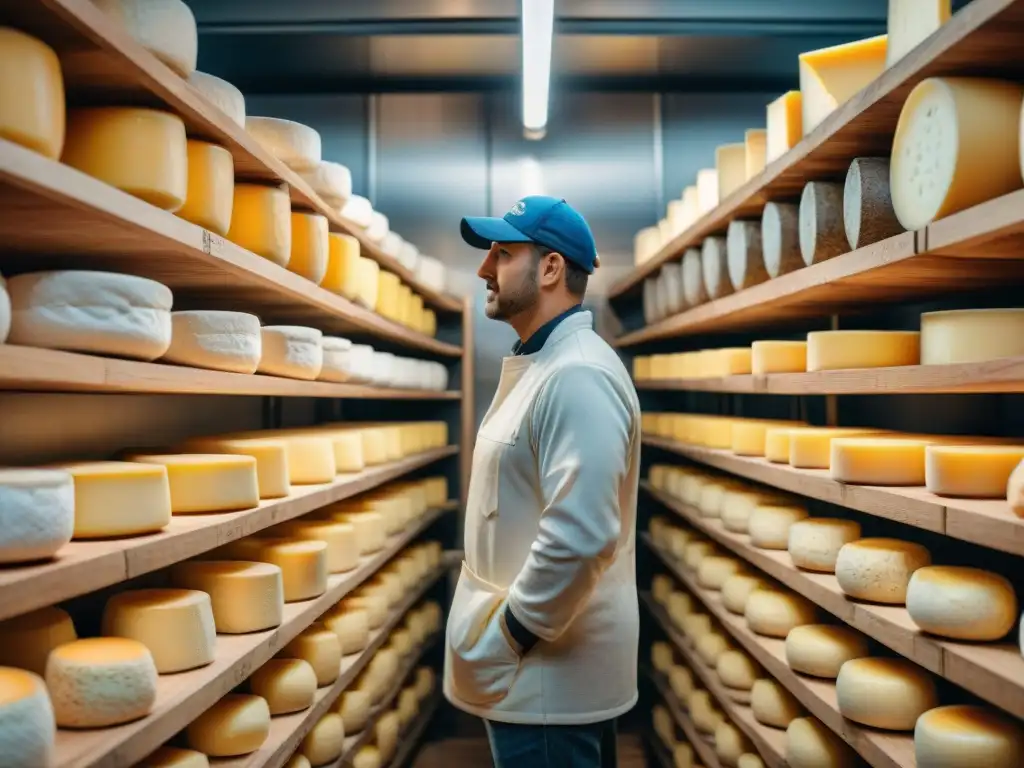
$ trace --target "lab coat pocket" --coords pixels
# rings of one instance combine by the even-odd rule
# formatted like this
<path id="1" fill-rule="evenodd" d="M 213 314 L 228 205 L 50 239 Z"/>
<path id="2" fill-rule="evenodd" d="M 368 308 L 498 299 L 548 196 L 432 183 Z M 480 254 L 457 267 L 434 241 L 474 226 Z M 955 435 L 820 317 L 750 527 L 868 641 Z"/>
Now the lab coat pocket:
<path id="1" fill-rule="evenodd" d="M 514 437 L 509 441 L 496 439 L 490 435 L 482 432 L 478 435 L 474 453 L 468 500 L 468 512 L 490 519 L 497 515 L 500 484 L 500 465 L 503 454 L 514 442 Z"/>
<path id="2" fill-rule="evenodd" d="M 449 675 L 454 691 L 461 700 L 472 705 L 490 705 L 506 697 L 519 670 L 520 658 L 507 641 L 500 627 L 498 612 L 503 608 L 508 591 L 482 580 L 464 562 L 449 614 L 447 632 Z"/>

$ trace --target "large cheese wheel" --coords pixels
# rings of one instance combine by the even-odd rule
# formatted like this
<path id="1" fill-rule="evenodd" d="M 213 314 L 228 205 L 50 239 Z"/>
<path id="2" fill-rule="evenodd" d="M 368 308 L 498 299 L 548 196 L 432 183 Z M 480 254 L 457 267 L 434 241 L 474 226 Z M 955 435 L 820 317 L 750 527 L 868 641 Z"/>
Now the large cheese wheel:
<path id="1" fill-rule="evenodd" d="M 341 210 L 346 204 L 352 193 L 352 179 L 350 170 L 345 166 L 339 163 L 328 161 L 320 161 L 313 170 L 304 171 L 299 174 L 310 185 L 314 192 L 335 210 Z"/>
<path id="2" fill-rule="evenodd" d="M 200 715 L 188 727 L 186 732 L 189 745 L 211 757 L 231 757 L 249 754 L 259 749 L 269 735 L 270 725 L 270 713 L 267 701 L 258 696 L 245 694 L 228 694 Z"/>
<path id="3" fill-rule="evenodd" d="M 278 566 L 282 573 L 283 592 L 285 602 L 300 602 L 324 594 L 327 586 L 327 545 L 324 541 L 272 536 L 262 537 L 251 537 L 234 542 L 214 551 L 214 557 L 265 562 Z"/>
<path id="4" fill-rule="evenodd" d="M 193 87 L 208 101 L 223 112 L 234 122 L 244 128 L 246 114 L 244 97 L 240 90 L 229 82 L 215 76 L 199 71 L 195 71 L 188 76 L 188 83 Z"/>
<path id="5" fill-rule="evenodd" d="M 365 229 L 370 225 L 373 214 L 372 204 L 367 198 L 359 195 L 352 195 L 346 202 L 340 212 L 341 217 L 350 221 L 357 227 L 361 229 Z"/>
<path id="6" fill-rule="evenodd" d="M 299 659 L 272 658 L 266 662 L 249 677 L 248 684 L 250 691 L 266 700 L 271 716 L 291 713 L 305 710 L 313 704 L 317 687 L 317 680 L 315 672 L 309 662 Z"/>
<path id="7" fill-rule="evenodd" d="M 755 633 L 771 637 L 785 638 L 794 627 L 813 623 L 817 616 L 817 610 L 813 603 L 796 594 L 768 588 L 753 591 L 747 602 L 744 616 L 748 626 Z"/>
<path id="8" fill-rule="evenodd" d="M 1023 89 L 1019 84 L 991 79 L 934 77 L 923 80 L 914 87 L 904 103 L 893 139 L 890 173 L 890 184 L 893 207 L 902 226 L 909 230 L 920 229 L 937 219 L 1010 192 L 1021 187 L 1019 129 Z"/>
<path id="9" fill-rule="evenodd" d="M 316 329 L 300 326 L 264 326 L 262 330 L 262 356 L 256 372 L 265 374 L 307 380 L 315 380 L 319 374 L 323 363 L 322 332 Z"/>
<path id="10" fill-rule="evenodd" d="M 759 375 L 777 373 L 800 373 L 807 371 L 807 341 L 786 341 L 764 340 L 752 342 L 752 374 Z"/>
<path id="11" fill-rule="evenodd" d="M 284 594 L 281 568 L 276 565 L 260 562 L 197 560 L 177 564 L 171 570 L 171 582 L 178 587 L 206 592 L 210 597 L 216 631 L 222 634 L 240 634 L 260 631 L 279 626 L 283 619 Z"/>
<path id="12" fill-rule="evenodd" d="M 14 768 L 18 766 L 48 766 L 53 764 L 56 730 L 53 707 L 42 679 L 34 673 L 19 669 L 0 667 L 0 756 L 5 764 Z"/>
<path id="13" fill-rule="evenodd" d="M 787 664 L 795 671 L 818 677 L 834 679 L 845 662 L 851 659 L 863 657 L 868 654 L 868 641 L 860 632 L 844 625 L 809 624 L 793 628 L 786 637 L 785 647 Z"/>
<path id="14" fill-rule="evenodd" d="M 702 587 L 716 591 L 719 591 L 728 579 L 743 569 L 743 565 L 737 558 L 713 555 L 703 558 L 698 569 L 698 582 Z"/>
<path id="15" fill-rule="evenodd" d="M 722 654 L 733 647 L 729 637 L 724 633 L 712 630 L 701 636 L 695 641 L 695 649 L 698 656 L 708 667 L 714 668 Z"/>
<path id="16" fill-rule="evenodd" d="M 129 722 L 149 714 L 156 700 L 157 686 L 157 670 L 150 652 L 144 644 L 134 640 L 122 638 L 89 638 L 67 643 L 56 648 L 49 655 L 46 666 L 46 685 L 52 700 L 57 726 L 71 728 L 98 728 Z"/>
<path id="17" fill-rule="evenodd" d="M 337 635 L 342 654 L 346 655 L 360 652 L 370 643 L 370 628 L 368 611 L 362 610 L 341 608 L 328 613 L 321 619 L 328 628 Z"/>
<path id="18" fill-rule="evenodd" d="M 14 28 L 0 28 L 0 72 L 4 73 L 3 86 L 0 90 L 0 137 L 18 144 L 54 160 L 60 158 L 65 138 L 65 97 L 60 62 L 54 50 L 41 41 Z"/>
<path id="19" fill-rule="evenodd" d="M 669 671 L 669 684 L 674 694 L 682 701 L 686 701 L 694 690 L 694 677 L 692 671 L 687 667 L 679 665 L 673 665 Z"/>
<path id="20" fill-rule="evenodd" d="M 808 512 L 803 506 L 787 505 L 787 506 L 764 504 L 756 507 L 751 514 L 748 526 L 751 544 L 758 548 L 767 549 L 784 550 L 788 546 L 790 526 L 808 517 Z"/>
<path id="21" fill-rule="evenodd" d="M 812 717 L 794 719 L 788 726 L 786 734 L 786 764 L 791 768 L 854 768 L 860 763 L 857 754 L 837 735 L 821 722 Z"/>
<path id="22" fill-rule="evenodd" d="M 62 162 L 159 208 L 174 212 L 181 208 L 186 199 L 188 175 L 187 140 L 183 120 L 176 115 L 159 110 L 124 107 L 75 108 L 68 113 L 67 134 L 61 158 Z"/>
<path id="23" fill-rule="evenodd" d="M 351 340 L 339 337 L 324 336 L 322 340 L 322 353 L 323 357 L 322 366 L 317 378 L 322 381 L 341 383 L 348 381 L 352 376 L 352 369 L 351 350 L 353 346 Z"/>
<path id="24" fill-rule="evenodd" d="M 337 760 L 341 755 L 344 747 L 345 735 L 343 720 L 339 714 L 330 711 L 318 721 L 304 738 L 299 749 L 312 766 L 322 766 Z"/>
<path id="25" fill-rule="evenodd" d="M 359 548 L 355 527 L 346 523 L 318 520 L 299 519 L 280 524 L 273 528 L 273 535 L 324 542 L 327 546 L 326 555 L 328 573 L 340 573 L 350 571 L 359 564 Z"/>
<path id="26" fill-rule="evenodd" d="M 6 283 L 12 309 L 11 327 L 8 343 L 146 360 L 153 360 L 166 353 L 171 341 L 171 291 L 159 282 L 135 276 L 91 271 L 62 270 L 30 273 L 11 277 Z"/>
<path id="27" fill-rule="evenodd" d="M 172 334 L 170 346 L 161 359 L 166 362 L 238 373 L 251 374 L 255 372 L 260 360 L 262 347 L 259 318 L 251 314 L 229 311 L 193 310 L 171 312 Z"/>
<path id="28" fill-rule="evenodd" d="M 840 587 L 845 594 L 853 598 L 888 604 L 901 605 L 905 603 L 907 587 L 913 573 L 919 568 L 930 564 L 931 558 L 927 549 L 918 543 L 886 538 L 867 538 L 846 544 L 841 548 L 836 561 L 835 573 Z"/>
<path id="29" fill-rule="evenodd" d="M 738 766 L 739 758 L 753 748 L 748 738 L 733 723 L 724 721 L 719 724 L 714 733 L 715 752 L 719 758 L 721 765 L 728 766 Z"/>
<path id="30" fill-rule="evenodd" d="M 233 158 L 228 150 L 212 143 L 191 139 L 187 143 L 187 190 L 184 204 L 177 210 L 177 216 L 221 235 L 226 235 L 230 226 L 234 194 L 234 179 Z"/>
<path id="31" fill-rule="evenodd" d="M 220 453 L 249 456 L 256 460 L 257 476 L 261 499 L 280 498 L 289 495 L 291 491 L 289 475 L 289 455 L 288 444 L 283 440 L 278 439 L 205 437 L 192 439 L 182 445 L 183 452 L 206 453 Z"/>
<path id="32" fill-rule="evenodd" d="M 952 705 L 932 709 L 919 716 L 914 728 L 916 768 L 1018 768 L 1024 760 L 1024 733 L 1019 723 L 991 708 L 966 705 Z"/>
<path id="33" fill-rule="evenodd" d="M 763 577 L 747 574 L 736 574 L 731 577 L 723 584 L 721 597 L 724 607 L 732 613 L 739 615 L 744 615 L 750 595 L 755 591 L 767 586 L 767 582 Z"/>
<path id="34" fill-rule="evenodd" d="M 18 667 L 35 673 L 41 676 L 45 673 L 47 658 L 54 648 L 77 639 L 77 634 L 70 615 L 62 609 L 55 607 L 45 607 L 0 622 L 0 666 Z"/>
<path id="35" fill-rule="evenodd" d="M 716 705 L 709 692 L 705 690 L 696 690 L 687 701 L 690 717 L 697 731 L 704 734 L 713 735 L 718 726 L 724 721 L 724 716 Z"/>
<path id="36" fill-rule="evenodd" d="M 930 312 L 921 314 L 921 363 L 925 365 L 936 364 L 941 365 L 970 363 L 1024 355 L 1024 309 L 1010 308 L 973 309 Z"/>
<path id="37" fill-rule="evenodd" d="M 127 591 L 114 595 L 107 601 L 102 618 L 103 635 L 133 639 L 145 645 L 149 650 L 159 673 L 164 674 L 185 671 L 212 663 L 215 657 L 216 631 L 210 597 L 204 592 L 185 589 L 142 589 Z"/>
<path id="38" fill-rule="evenodd" d="M 830 469 L 832 452 L 831 447 L 833 441 L 838 438 L 866 435 L 871 435 L 879 430 L 851 428 L 809 427 L 807 428 L 795 428 L 789 431 L 788 437 L 789 445 L 789 462 L 792 467 L 808 469 Z"/>
<path id="39" fill-rule="evenodd" d="M 367 616 L 371 630 L 380 628 L 386 620 L 388 615 L 388 608 L 386 598 L 382 595 L 376 595 L 363 592 L 346 596 L 336 607 L 336 610 L 353 611 L 364 611 Z"/>
<path id="40" fill-rule="evenodd" d="M 329 685 L 338 677 L 342 655 L 338 636 L 321 623 L 314 623 L 289 643 L 277 656 L 284 658 L 302 659 L 313 667 L 319 686 Z"/>
<path id="41" fill-rule="evenodd" d="M 347 690 L 341 694 L 337 708 L 338 713 L 342 716 L 345 732 L 350 735 L 363 731 L 369 719 L 371 710 L 371 699 L 365 691 Z"/>
<path id="42" fill-rule="evenodd" d="M 850 660 L 843 664 L 836 679 L 836 693 L 840 712 L 846 718 L 871 727 L 889 730 L 912 731 L 919 716 L 939 703 L 934 681 L 928 673 L 905 659 L 864 657 Z"/>
<path id="43" fill-rule="evenodd" d="M 318 132 L 308 126 L 292 121 L 278 118 L 246 116 L 245 129 L 265 150 L 292 169 L 298 171 L 314 171 L 321 161 L 321 138 Z"/>
<path id="44" fill-rule="evenodd" d="M 925 449 L 932 441 L 918 439 L 857 437 L 851 438 L 838 438 L 831 441 L 830 476 L 837 481 L 850 484 L 889 486 L 919 486 L 925 484 Z"/>
<path id="45" fill-rule="evenodd" d="M 996 641 L 1006 636 L 1018 619 L 1018 604 L 1013 585 L 1001 575 L 974 568 L 950 566 L 926 566 L 916 570 L 911 577 L 907 588 L 906 599 L 907 610 L 915 623 L 924 631 L 940 636 L 969 641 Z"/>
<path id="46" fill-rule="evenodd" d="M 166 467 L 153 464 L 107 461 L 66 464 L 56 466 L 74 477 L 75 507 L 74 539 L 91 539 L 134 535 L 159 531 L 171 521 L 171 498 Z"/>
<path id="47" fill-rule="evenodd" d="M 751 690 L 751 707 L 752 713 L 757 721 L 763 724 L 777 728 L 787 728 L 794 719 L 801 717 L 803 709 L 799 702 L 787 689 L 774 679 L 762 678 L 755 682 Z"/>
<path id="48" fill-rule="evenodd" d="M 125 456 L 129 461 L 166 467 L 171 497 L 172 514 L 186 514 L 228 511 L 253 508 L 259 505 L 259 491 L 256 470 L 256 460 L 250 456 L 223 454 L 169 454 L 165 455 L 135 454 Z"/>
<path id="49" fill-rule="evenodd" d="M 1009 479 L 1014 470 L 1024 458 L 1024 445 L 1010 446 L 1005 445 L 965 446 L 929 445 L 925 450 L 925 485 L 930 492 L 943 496 L 974 498 L 1001 498 L 1006 495 Z"/>
<path id="50" fill-rule="evenodd" d="M 716 671 L 722 684 L 730 688 L 749 691 L 759 677 L 760 669 L 756 662 L 746 653 L 739 650 L 731 649 L 723 652 L 717 660 Z"/>
<path id="51" fill-rule="evenodd" d="M 281 266 L 287 266 L 290 257 L 292 236 L 291 229 L 290 201 L 288 193 L 284 188 L 251 183 L 236 183 L 234 189 L 231 224 L 227 234 L 227 239 L 239 246 Z"/>
<path id="52" fill-rule="evenodd" d="M 143 46 L 180 75 L 187 77 L 195 70 L 198 52 L 198 35 L 196 21 L 188 5 L 182 0 L 93 0 L 94 4 L 115 19 Z"/>
<path id="53" fill-rule="evenodd" d="M 816 371 L 917 365 L 920 361 L 920 333 L 915 331 L 837 330 L 833 331 L 816 331 L 808 334 L 807 361 L 807 371 Z"/>
<path id="54" fill-rule="evenodd" d="M 71 540 L 74 529 L 74 488 L 72 476 L 67 472 L 42 469 L 0 469 L 0 564 L 20 563 L 50 558 Z"/>
<path id="55" fill-rule="evenodd" d="M 210 764 L 206 755 L 194 750 L 165 746 L 160 748 L 137 764 L 135 768 L 209 768 Z"/>
<path id="56" fill-rule="evenodd" d="M 793 523 L 789 528 L 788 551 L 794 565 L 807 570 L 831 573 L 835 572 L 835 562 L 843 545 L 861 538 L 861 526 L 857 521 L 834 518 L 810 518 Z"/>
<path id="57" fill-rule="evenodd" d="M 319 214 L 294 211 L 291 214 L 291 250 L 287 266 L 288 270 L 302 276 L 319 285 L 327 272 L 329 243 L 327 218 Z"/>

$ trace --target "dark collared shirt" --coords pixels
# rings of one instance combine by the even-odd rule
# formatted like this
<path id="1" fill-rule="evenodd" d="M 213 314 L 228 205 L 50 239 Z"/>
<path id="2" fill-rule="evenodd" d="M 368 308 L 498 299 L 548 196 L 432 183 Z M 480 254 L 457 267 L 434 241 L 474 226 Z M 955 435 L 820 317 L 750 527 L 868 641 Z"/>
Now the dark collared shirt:
<path id="1" fill-rule="evenodd" d="M 518 340 L 512 348 L 512 354 L 516 356 L 533 354 L 541 350 L 556 327 L 566 318 L 582 310 L 582 304 L 577 304 L 544 324 L 524 342 Z"/>

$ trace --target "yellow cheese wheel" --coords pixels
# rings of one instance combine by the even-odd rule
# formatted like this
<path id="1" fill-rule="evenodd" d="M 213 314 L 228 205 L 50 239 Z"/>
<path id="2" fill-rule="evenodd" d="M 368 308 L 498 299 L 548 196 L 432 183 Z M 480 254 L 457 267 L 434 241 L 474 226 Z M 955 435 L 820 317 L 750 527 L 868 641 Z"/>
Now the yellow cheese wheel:
<path id="1" fill-rule="evenodd" d="M 830 475 L 833 479 L 850 484 L 889 486 L 920 486 L 925 484 L 925 448 L 932 443 L 927 440 L 892 438 L 838 438 L 831 441 Z"/>
<path id="2" fill-rule="evenodd" d="M 266 630 L 279 626 L 283 620 L 284 598 L 282 571 L 277 565 L 261 562 L 198 560 L 176 564 L 170 571 L 171 583 L 178 587 L 205 592 L 210 596 L 216 631 L 223 634 L 241 634 Z"/>
<path id="3" fill-rule="evenodd" d="M 239 183 L 234 186 L 231 223 L 226 237 L 232 242 L 281 266 L 287 266 L 290 257 L 292 240 L 290 202 L 287 191 L 282 188 L 250 183 Z"/>
<path id="4" fill-rule="evenodd" d="M 365 691 L 353 690 L 347 690 L 341 694 L 337 708 L 338 713 L 342 716 L 345 732 L 350 735 L 360 732 L 364 729 L 369 719 L 372 703 L 370 697 Z"/>
<path id="5" fill-rule="evenodd" d="M 803 712 L 803 708 L 795 697 L 783 686 L 776 680 L 768 678 L 761 678 L 755 682 L 751 690 L 751 710 L 756 720 L 762 724 L 778 728 L 787 728 L 793 720 L 800 717 Z"/>
<path id="6" fill-rule="evenodd" d="M 285 768 L 312 768 L 311 764 L 307 757 L 299 753 L 297 753 L 292 755 L 287 764 L 285 764 Z"/>
<path id="7" fill-rule="evenodd" d="M 723 585 L 721 595 L 723 606 L 732 613 L 739 615 L 744 615 L 748 599 L 754 591 L 767 586 L 767 582 L 763 577 L 747 574 L 738 574 L 729 578 Z"/>
<path id="8" fill-rule="evenodd" d="M 337 635 L 319 622 L 315 622 L 294 639 L 277 655 L 281 658 L 303 660 L 310 664 L 316 675 L 318 686 L 324 686 L 334 682 L 339 673 L 342 655 L 339 641 Z"/>
<path id="9" fill-rule="evenodd" d="M 318 520 L 299 519 L 273 526 L 273 535 L 291 538 L 325 542 L 326 546 L 327 569 L 329 573 L 339 573 L 351 571 L 359 564 L 359 543 L 354 526 L 341 522 Z"/>
<path id="10" fill-rule="evenodd" d="M 233 542 L 212 552 L 212 559 L 257 561 L 273 564 L 280 568 L 285 602 L 295 602 L 307 600 L 323 594 L 327 587 L 327 545 L 322 541 L 294 538 L 253 536 Z"/>
<path id="11" fill-rule="evenodd" d="M 338 603 L 335 610 L 342 611 L 364 611 L 367 616 L 371 630 L 377 629 L 383 625 L 388 615 L 387 600 L 381 595 L 374 595 L 363 592 L 348 596 Z"/>
<path id="12" fill-rule="evenodd" d="M 775 463 L 788 463 L 790 456 L 790 434 L 794 428 L 790 427 L 776 427 L 767 429 L 765 436 L 765 458 L 769 461 Z"/>
<path id="13" fill-rule="evenodd" d="M 730 649 L 723 652 L 719 657 L 716 664 L 716 672 L 722 684 L 730 688 L 747 691 L 751 690 L 754 684 L 759 677 L 760 669 L 757 663 L 744 651 L 734 649 Z"/>
<path id="14" fill-rule="evenodd" d="M 392 710 L 381 715 L 374 727 L 376 745 L 384 760 L 389 760 L 394 754 L 398 745 L 399 723 L 398 713 Z"/>
<path id="15" fill-rule="evenodd" d="M 357 288 L 359 276 L 358 261 L 360 257 L 360 244 L 357 238 L 351 235 L 330 232 L 328 236 L 328 243 L 327 266 L 321 285 L 325 289 L 354 301 L 358 292 Z"/>
<path id="16" fill-rule="evenodd" d="M 333 610 L 323 617 L 323 623 L 338 636 L 341 651 L 343 655 L 357 653 L 367 647 L 370 637 L 369 614 L 363 610 L 341 608 Z"/>
<path id="17" fill-rule="evenodd" d="M 744 565 L 736 558 L 716 555 L 709 555 L 702 560 L 698 568 L 697 575 L 698 582 L 701 587 L 715 591 L 719 591 L 728 579 L 742 570 Z"/>
<path id="18" fill-rule="evenodd" d="M 914 622 L 922 630 L 939 636 L 968 641 L 997 641 L 1007 636 L 1019 617 L 1017 598 L 1012 584 L 1001 575 L 975 568 L 951 566 L 924 566 L 913 572 L 907 588 L 906 599 L 907 610 Z"/>
<path id="19" fill-rule="evenodd" d="M 764 549 L 785 550 L 788 545 L 790 528 L 796 523 L 808 517 L 808 511 L 802 506 L 790 505 L 785 506 L 764 504 L 756 506 L 751 514 L 748 526 L 751 544 L 756 547 Z"/>
<path id="20" fill-rule="evenodd" d="M 786 638 L 785 648 L 787 664 L 795 671 L 818 677 L 834 679 L 845 662 L 851 659 L 863 657 L 868 654 L 868 640 L 859 632 L 844 625 L 809 624 L 792 628 Z"/>
<path id="21" fill-rule="evenodd" d="M 754 748 L 748 738 L 732 723 L 723 721 L 719 724 L 714 733 L 715 751 L 723 766 L 737 766 L 740 757 Z"/>
<path id="22" fill-rule="evenodd" d="M 802 123 L 802 100 L 800 91 L 795 90 L 785 93 L 767 106 L 766 123 L 766 162 L 770 163 L 782 156 L 791 148 L 796 145 L 804 134 Z"/>
<path id="23" fill-rule="evenodd" d="M 783 341 L 765 340 L 753 342 L 751 368 L 753 375 L 760 375 L 778 373 L 799 373 L 807 371 L 807 341 Z"/>
<path id="24" fill-rule="evenodd" d="M 171 521 L 171 499 L 166 468 L 158 465 L 126 462 L 85 462 L 57 466 L 73 475 L 75 494 L 75 539 L 88 539 L 135 535 L 159 531 Z"/>
<path id="25" fill-rule="evenodd" d="M 716 705 L 709 692 L 705 690 L 696 690 L 687 701 L 690 717 L 697 731 L 704 734 L 713 735 L 718 726 L 724 721 L 724 716 Z"/>
<path id="26" fill-rule="evenodd" d="M 744 615 L 748 626 L 753 632 L 770 637 L 785 638 L 794 627 L 813 623 L 817 616 L 817 610 L 813 603 L 797 594 L 768 588 L 753 591 L 748 599 Z"/>
<path id="27" fill-rule="evenodd" d="M 655 731 L 665 745 L 671 749 L 676 744 L 676 726 L 667 708 L 659 704 L 653 707 L 652 712 L 652 716 L 653 726 Z"/>
<path id="28" fill-rule="evenodd" d="M 191 439 L 182 445 L 182 452 L 203 453 L 220 453 L 249 456 L 255 458 L 260 499 L 279 498 L 289 495 L 291 491 L 288 468 L 288 446 L 283 440 L 250 438 L 225 438 L 207 437 Z"/>
<path id="29" fill-rule="evenodd" d="M 651 653 L 652 665 L 655 670 L 663 674 L 667 674 L 670 670 L 674 663 L 674 655 L 672 647 L 667 642 L 659 641 L 653 644 L 651 648 Z"/>
<path id="30" fill-rule="evenodd" d="M 787 728 L 785 758 L 789 768 L 855 768 L 860 762 L 856 753 L 837 735 L 814 717 L 794 719 Z"/>
<path id="31" fill-rule="evenodd" d="M 768 429 L 787 426 L 798 427 L 804 425 L 800 422 L 776 420 L 746 419 L 734 421 L 732 429 L 732 438 L 731 449 L 736 455 L 751 456 L 765 456 L 765 443 Z"/>
<path id="32" fill-rule="evenodd" d="M 847 596 L 879 603 L 901 605 L 905 603 L 907 587 L 913 573 L 919 568 L 931 564 L 930 552 L 918 543 L 887 538 L 866 538 L 844 545 L 840 550 L 836 561 L 835 572 L 840 587 Z"/>
<path id="33" fill-rule="evenodd" d="M 18 144 L 54 160 L 60 157 L 64 143 L 65 131 L 65 96 L 60 63 L 54 50 L 39 40 L 16 29 L 6 27 L 0 29 L 0 69 L 3 85 L 0 89 L 0 137 Z"/>
<path id="34" fill-rule="evenodd" d="M 838 330 L 812 332 L 808 334 L 807 371 L 816 371 L 916 365 L 920 363 L 920 333 L 913 331 Z"/>
<path id="35" fill-rule="evenodd" d="M 682 701 L 686 701 L 690 695 L 694 690 L 694 679 L 692 671 L 687 667 L 679 665 L 673 665 L 669 672 L 669 680 L 670 686 L 674 694 Z"/>
<path id="36" fill-rule="evenodd" d="M 231 757 L 249 754 L 259 749 L 268 737 L 271 723 L 268 703 L 259 696 L 244 694 L 228 694 L 200 715 L 188 727 L 186 732 L 189 745 L 211 757 Z"/>
<path id="37" fill-rule="evenodd" d="M 835 428 L 822 427 L 818 428 L 795 428 L 789 431 L 789 462 L 792 467 L 810 469 L 830 469 L 832 452 L 831 447 L 833 440 L 845 437 L 868 436 L 878 432 L 878 430 L 855 428 Z"/>
<path id="38" fill-rule="evenodd" d="M 271 715 L 281 715 L 305 710 L 313 704 L 317 685 L 316 673 L 309 663 L 300 659 L 272 658 L 266 662 L 249 677 L 248 684 L 250 691 L 266 700 Z"/>
<path id="39" fill-rule="evenodd" d="M 905 659 L 864 657 L 850 660 L 843 664 L 836 679 L 836 693 L 840 712 L 845 718 L 868 726 L 887 730 L 908 731 L 913 729 L 918 717 L 939 704 L 934 681 L 928 673 Z"/>
<path id="40" fill-rule="evenodd" d="M 1024 735 L 1020 723 L 988 707 L 964 705 L 935 707 L 919 717 L 914 727 L 914 743 L 917 768 L 1018 768 L 1024 758 Z"/>
<path id="41" fill-rule="evenodd" d="M 963 364 L 1024 355 L 1024 309 L 1012 308 L 973 309 L 930 312 L 921 314 L 921 363 L 925 365 Z"/>
<path id="42" fill-rule="evenodd" d="M 228 150 L 218 145 L 190 138 L 187 142 L 187 190 L 184 205 L 176 212 L 179 217 L 221 235 L 226 235 L 231 223 L 234 194 L 234 175 L 233 158 Z"/>
<path id="43" fill-rule="evenodd" d="M 77 635 L 72 619 L 66 611 L 57 607 L 45 607 L 0 622 L 0 666 L 23 668 L 41 676 L 45 674 L 47 659 L 51 651 L 58 646 L 75 641 Z"/>
<path id="44" fill-rule="evenodd" d="M 319 285 L 325 276 L 328 265 L 329 239 L 328 234 L 328 222 L 326 217 L 319 214 L 292 211 L 291 216 L 291 248 L 287 268 Z"/>
<path id="45" fill-rule="evenodd" d="M 166 467 L 170 490 L 172 514 L 186 514 L 228 511 L 247 509 L 258 506 L 260 500 L 256 461 L 252 456 L 222 454 L 136 454 L 125 457 L 130 461 Z"/>
<path id="46" fill-rule="evenodd" d="M 300 747 L 300 751 L 308 759 L 311 766 L 322 766 L 337 760 L 341 755 L 344 747 L 345 735 L 343 720 L 339 713 L 329 712 L 321 718 L 305 737 Z"/>
<path id="47" fill-rule="evenodd" d="M 707 666 L 714 668 L 723 653 L 732 648 L 732 644 L 728 636 L 724 633 L 712 630 L 698 638 L 695 643 L 695 648 L 698 656 Z"/>
<path id="48" fill-rule="evenodd" d="M 1007 493 L 1009 479 L 1014 470 L 1024 459 L 1024 445 L 1015 446 L 999 445 L 971 446 L 929 445 L 925 450 L 925 484 L 928 490 L 941 496 L 975 498 L 1004 498 Z"/>
<path id="49" fill-rule="evenodd" d="M 209 768 L 209 761 L 206 755 L 195 750 L 164 746 L 153 753 L 137 764 L 136 768 Z"/>
<path id="50" fill-rule="evenodd" d="M 353 759 L 353 763 L 352 768 L 382 768 L 383 762 L 380 752 L 376 746 L 372 745 L 368 745 L 360 747 Z"/>
<path id="51" fill-rule="evenodd" d="M 657 574 L 652 579 L 652 596 L 658 604 L 665 605 L 673 588 L 673 581 L 669 576 L 662 574 Z"/>

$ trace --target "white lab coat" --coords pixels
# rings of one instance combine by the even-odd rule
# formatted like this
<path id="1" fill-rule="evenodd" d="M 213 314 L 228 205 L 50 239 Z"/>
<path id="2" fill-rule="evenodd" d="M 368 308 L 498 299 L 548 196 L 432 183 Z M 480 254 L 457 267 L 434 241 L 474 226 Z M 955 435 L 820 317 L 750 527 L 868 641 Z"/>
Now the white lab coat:
<path id="1" fill-rule="evenodd" d="M 537 354 L 504 358 L 497 392 L 480 428 L 474 452 L 465 519 L 465 559 L 447 624 L 444 693 L 451 703 L 465 711 L 494 721 L 529 724 L 586 724 L 613 718 L 629 710 L 637 701 L 638 606 L 635 573 L 635 531 L 640 452 L 640 408 L 632 380 L 614 351 L 592 330 L 592 313 L 583 311 L 563 319 Z M 497 619 L 507 602 L 516 618 L 541 640 L 521 661 L 507 642 Z"/>

